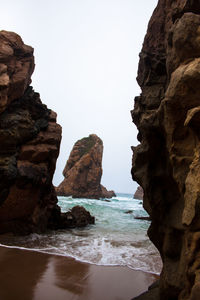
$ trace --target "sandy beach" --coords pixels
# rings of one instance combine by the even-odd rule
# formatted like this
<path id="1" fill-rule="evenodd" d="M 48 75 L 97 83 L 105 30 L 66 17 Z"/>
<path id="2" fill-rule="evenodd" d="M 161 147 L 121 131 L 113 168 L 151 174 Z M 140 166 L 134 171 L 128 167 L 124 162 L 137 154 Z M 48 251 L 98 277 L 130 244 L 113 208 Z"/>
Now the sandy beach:
<path id="1" fill-rule="evenodd" d="M 38 252 L 0 247 L 0 299 L 3 300 L 101 300 L 128 300 L 146 290 L 149 285 L 157 279 L 155 275 L 133 270 L 126 267 L 116 267 L 98 266 L 85 263 L 79 262 L 71 258 L 40 253 Z"/>

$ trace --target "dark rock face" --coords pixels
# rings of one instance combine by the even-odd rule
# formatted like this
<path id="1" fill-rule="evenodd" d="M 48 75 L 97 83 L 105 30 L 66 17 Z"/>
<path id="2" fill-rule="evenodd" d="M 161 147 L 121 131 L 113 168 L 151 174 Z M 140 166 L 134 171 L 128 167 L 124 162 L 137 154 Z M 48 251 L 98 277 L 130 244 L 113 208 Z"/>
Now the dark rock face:
<path id="1" fill-rule="evenodd" d="M 134 219 L 142 220 L 151 221 L 151 218 L 150 217 L 136 216 L 135 215 Z"/>
<path id="2" fill-rule="evenodd" d="M 150 286 L 147 292 L 144 293 L 132 299 L 133 300 L 154 300 L 159 299 L 159 289 L 158 284 L 159 286 L 159 281 L 158 281 L 154 283 L 156 285 L 154 286 Z"/>
<path id="3" fill-rule="evenodd" d="M 0 146 L 0 233 L 7 232 L 24 233 L 44 231 L 48 226 L 48 220 L 56 206 L 57 200 L 54 188 L 52 184 L 52 178 L 54 173 L 57 156 L 58 156 L 61 137 L 61 128 L 56 122 L 56 114 L 50 110 L 41 102 L 39 94 L 34 92 L 29 85 L 31 81 L 30 78 L 34 68 L 33 48 L 25 45 L 17 34 L 11 32 L 1 31 L 0 34 Z"/>
<path id="4" fill-rule="evenodd" d="M 142 94 L 135 98 L 135 106 L 132 112 L 133 121 L 137 126 L 139 131 L 138 138 L 141 144 L 133 149 L 133 159 L 132 176 L 144 190 L 144 207 L 149 214 L 152 221 L 147 234 L 160 252 L 163 262 L 163 269 L 161 275 L 159 289 L 160 299 L 165 300 L 177 299 L 182 300 L 200 299 L 200 260 L 199 255 L 200 233 L 200 158 L 200 138 L 199 134 L 200 104 L 199 88 L 200 84 L 200 1 L 184 0 L 173 1 L 169 0 L 160 0 L 149 23 L 148 29 L 140 56 L 140 60 L 137 80 L 142 90 Z"/>
<path id="5" fill-rule="evenodd" d="M 80 227 L 84 227 L 90 224 L 95 224 L 95 219 L 84 207 L 80 206 L 76 206 L 72 208 L 72 209 L 65 213 L 60 213 L 60 209 L 54 210 L 54 212 L 49 220 L 49 228 L 54 230 L 58 229 L 62 229 Z"/>
<path id="6" fill-rule="evenodd" d="M 110 198 L 116 195 L 113 191 L 107 191 L 107 189 L 100 184 L 101 180 L 102 172 L 102 166 L 103 144 L 102 140 L 95 134 L 91 134 L 90 136 L 82 139 L 76 142 L 70 154 L 70 156 L 63 171 L 63 175 L 65 178 L 61 184 L 56 188 L 57 195 L 64 196 L 72 196 L 75 198 L 93 198 L 97 199 L 102 198 Z"/>
<path id="7" fill-rule="evenodd" d="M 143 193 L 144 195 L 143 190 L 141 186 L 139 186 L 134 194 L 134 199 L 141 200 L 143 200 Z"/>
<path id="8" fill-rule="evenodd" d="M 84 227 L 89 224 L 94 224 L 95 222 L 95 218 L 92 216 L 90 214 L 84 207 L 79 206 L 75 206 L 68 212 L 62 215 L 63 225 L 64 228 L 68 227 L 72 228 L 77 227 Z"/>

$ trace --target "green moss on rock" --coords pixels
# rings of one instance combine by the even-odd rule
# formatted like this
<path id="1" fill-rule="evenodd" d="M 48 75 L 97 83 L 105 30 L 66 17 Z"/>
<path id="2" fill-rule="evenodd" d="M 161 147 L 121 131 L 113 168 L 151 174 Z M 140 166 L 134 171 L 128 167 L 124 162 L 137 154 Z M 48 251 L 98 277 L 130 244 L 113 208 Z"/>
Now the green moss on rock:
<path id="1" fill-rule="evenodd" d="M 95 144 L 95 140 L 92 136 L 91 134 L 89 137 L 85 137 L 80 140 L 78 140 L 76 144 L 79 145 L 79 151 L 80 157 L 81 157 L 90 151 Z"/>

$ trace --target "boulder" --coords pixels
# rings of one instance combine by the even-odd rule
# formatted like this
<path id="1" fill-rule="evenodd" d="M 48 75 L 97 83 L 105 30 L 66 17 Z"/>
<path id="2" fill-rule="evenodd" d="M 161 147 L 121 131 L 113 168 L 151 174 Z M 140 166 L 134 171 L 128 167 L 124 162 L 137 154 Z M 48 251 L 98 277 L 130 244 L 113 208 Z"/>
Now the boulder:
<path id="1" fill-rule="evenodd" d="M 61 229 L 66 229 L 84 227 L 90 224 L 95 224 L 95 219 L 84 207 L 80 206 L 74 206 L 73 208 L 65 213 L 61 213 L 59 208 L 57 208 L 51 216 L 51 218 L 49 221 L 49 228 L 54 230 Z"/>
<path id="2" fill-rule="evenodd" d="M 65 220 L 69 223 L 67 227 L 84 227 L 89 224 L 93 224 L 95 223 L 95 219 L 84 207 L 80 206 L 75 206 L 68 212 L 64 214 L 63 215 L 63 220 L 65 223 Z M 64 223 L 64 227 L 66 227 L 66 226 Z"/>

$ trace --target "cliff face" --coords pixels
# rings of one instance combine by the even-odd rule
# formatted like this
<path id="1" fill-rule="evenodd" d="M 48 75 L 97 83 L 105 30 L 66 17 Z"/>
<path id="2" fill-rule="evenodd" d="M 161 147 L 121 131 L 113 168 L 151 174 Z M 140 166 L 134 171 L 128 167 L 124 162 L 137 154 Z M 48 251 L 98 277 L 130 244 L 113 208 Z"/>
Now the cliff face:
<path id="1" fill-rule="evenodd" d="M 62 183 L 58 186 L 56 190 L 58 195 L 65 196 L 69 196 L 71 195 L 75 198 L 94 198 L 96 199 L 115 196 L 114 191 L 107 191 L 105 187 L 100 184 L 102 173 L 102 166 L 103 144 L 102 140 L 95 134 L 92 134 L 88 137 L 80 140 L 76 142 L 70 154 L 70 156 L 63 171 L 63 175 L 65 178 Z"/>
<path id="2" fill-rule="evenodd" d="M 31 82 L 31 75 L 34 69 L 34 64 L 33 49 L 25 45 L 21 39 L 17 34 L 11 32 L 1 31 L 0 34 L 0 233 L 5 232 L 26 233 L 45 230 L 48 225 L 48 221 L 53 211 L 58 208 L 56 206 L 57 200 L 52 182 L 56 161 L 59 151 L 61 136 L 61 128 L 56 122 L 56 114 L 50 110 L 41 102 L 39 94 L 34 92 L 29 85 Z"/>
<path id="3" fill-rule="evenodd" d="M 199 131 L 200 125 L 200 97 L 199 93 L 200 79 L 200 1 L 186 0 L 160 0 L 149 23 L 148 29 L 141 52 L 137 79 L 142 91 L 141 96 L 135 98 L 135 106 L 132 112 L 133 121 L 137 126 L 139 131 L 138 138 L 141 144 L 134 148 L 132 173 L 133 177 L 142 187 L 144 191 L 144 207 L 150 215 L 152 222 L 148 232 L 150 238 L 160 252 L 163 262 L 163 268 L 160 280 L 160 299 L 167 299 L 192 300 L 200 298 L 200 260 L 199 256 L 200 234 L 200 139 Z"/>

